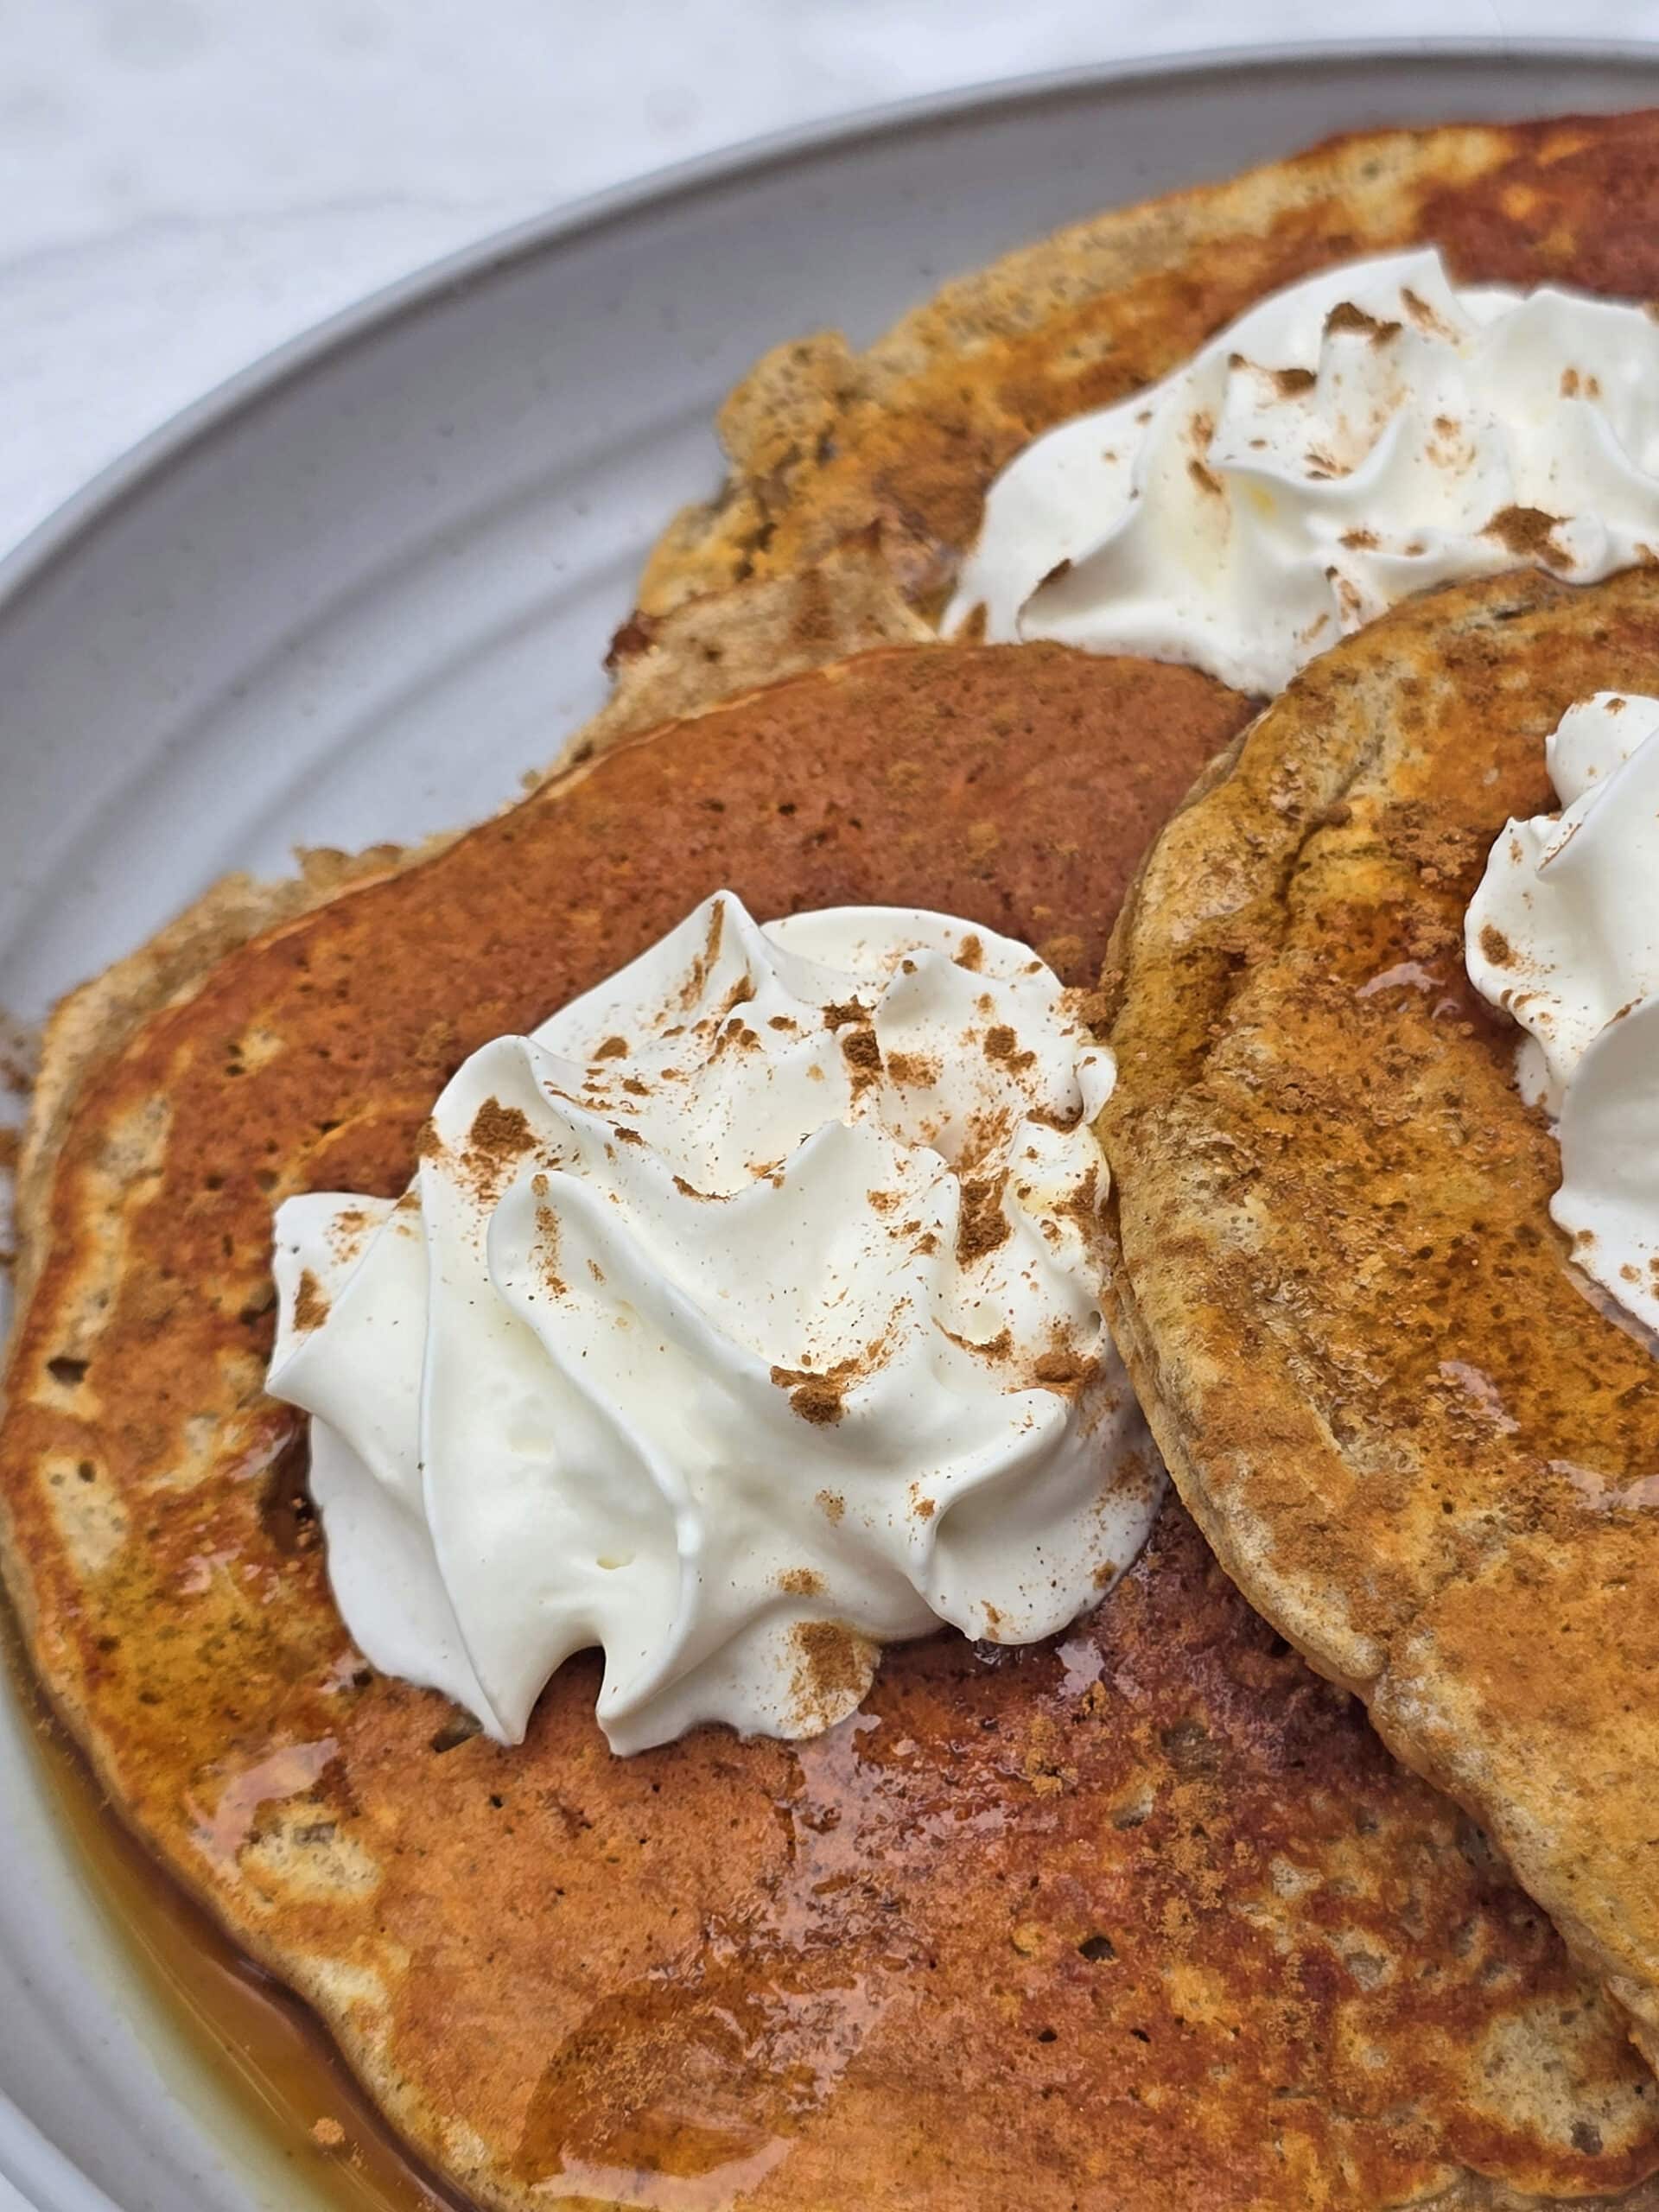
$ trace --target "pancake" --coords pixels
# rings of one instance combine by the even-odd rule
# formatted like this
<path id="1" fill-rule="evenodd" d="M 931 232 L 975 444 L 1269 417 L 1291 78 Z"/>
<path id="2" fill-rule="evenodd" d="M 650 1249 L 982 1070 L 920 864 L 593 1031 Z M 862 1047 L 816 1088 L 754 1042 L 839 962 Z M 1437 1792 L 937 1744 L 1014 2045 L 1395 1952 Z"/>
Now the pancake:
<path id="1" fill-rule="evenodd" d="M 1550 808 L 1542 741 L 1568 704 L 1598 690 L 1659 685 L 1659 575 L 1643 569 L 1578 591 L 1536 576 L 1509 576 L 1412 602 L 1309 665 L 1164 832 L 1118 925 L 1111 986 L 1120 1084 L 1103 1118 L 1122 1262 L 1111 1321 L 1181 1494 L 1244 1594 L 1325 1675 L 1358 1692 L 1397 1755 L 1466 1805 L 1629 2018 L 1650 2060 L 1659 2056 L 1659 1515 L 1642 1501 L 1659 1443 L 1659 1364 L 1594 1302 L 1547 1215 L 1560 1157 L 1544 1116 L 1523 1105 L 1513 1077 L 1514 1025 L 1486 1010 L 1464 975 L 1462 916 L 1504 820 Z"/>
<path id="2" fill-rule="evenodd" d="M 1659 2206 L 1659 2097 L 1610 2005 L 1457 1808 L 1389 1759 L 1351 1699 L 1317 1677 L 1245 1606 L 1174 1502 L 1115 1596 L 1053 1644 L 1010 1650 L 942 1636 L 888 1652 L 867 1708 L 822 1738 L 792 1745 L 708 1730 L 627 1760 L 611 1757 L 593 1719 L 596 1665 L 560 1670 L 518 1750 L 498 1747 L 435 1695 L 372 1674 L 352 1649 L 326 1588 L 295 1414 L 264 1396 L 270 1209 L 297 1189 L 402 1190 L 437 1088 L 478 1043 L 532 1022 L 638 951 L 722 882 L 763 915 L 849 899 L 933 905 L 1033 942 L 1069 982 L 1089 982 L 1138 854 L 1202 764 L 1240 728 L 1247 706 L 1192 671 L 1034 648 L 880 651 L 620 745 L 413 867 L 391 864 L 238 945 L 246 903 L 204 911 L 105 992 L 73 1004 L 48 1052 L 54 1087 L 30 1164 L 32 1291 L 16 1337 L 0 1457 L 6 1573 L 41 1676 L 124 1815 L 255 1958 L 309 1999 L 381 2107 L 419 2153 L 485 2203 L 705 2207 L 1127 2212 L 1543 2203 L 1615 2191 Z"/>
<path id="3" fill-rule="evenodd" d="M 1659 111 L 1351 134 L 1228 181 L 1096 215 L 949 284 L 860 354 L 833 331 L 776 348 L 732 394 L 719 419 L 729 475 L 716 499 L 682 513 L 662 537 L 639 590 L 642 615 L 624 632 L 624 654 L 649 652 L 656 622 L 696 596 L 810 569 L 840 548 L 920 614 L 937 618 L 975 533 L 992 478 L 1033 436 L 1070 416 L 1110 404 L 1178 367 L 1208 336 L 1269 292 L 1332 264 L 1412 245 L 1439 245 L 1454 277 L 1469 283 L 1556 283 L 1635 299 L 1659 297 L 1659 239 L 1650 217 L 1659 184 Z"/>

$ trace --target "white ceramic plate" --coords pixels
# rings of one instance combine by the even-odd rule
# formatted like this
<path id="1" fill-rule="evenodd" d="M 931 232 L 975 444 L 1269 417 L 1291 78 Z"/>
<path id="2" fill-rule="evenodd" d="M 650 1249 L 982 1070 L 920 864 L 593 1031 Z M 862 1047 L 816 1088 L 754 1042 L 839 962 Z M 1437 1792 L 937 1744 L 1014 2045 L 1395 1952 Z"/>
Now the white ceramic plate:
<path id="1" fill-rule="evenodd" d="M 1228 172 L 1354 125 L 1630 106 L 1659 100 L 1659 54 L 1560 48 L 1351 51 L 1078 76 L 907 111 L 704 163 L 486 245 L 356 309 L 236 380 L 118 466 L 0 569 L 0 1007 L 32 1022 L 62 989 L 125 950 L 227 868 L 282 871 L 295 844 L 404 840 L 490 810 L 602 697 L 600 659 L 650 541 L 671 510 L 718 480 L 711 417 L 725 389 L 771 343 L 828 322 L 863 340 L 947 275 L 1096 208 Z M 244 2212 L 302 2202 L 281 2151 L 185 2049 L 116 1942 L 44 1801 L 23 1715 L 0 1701 L 0 2212 Z"/>

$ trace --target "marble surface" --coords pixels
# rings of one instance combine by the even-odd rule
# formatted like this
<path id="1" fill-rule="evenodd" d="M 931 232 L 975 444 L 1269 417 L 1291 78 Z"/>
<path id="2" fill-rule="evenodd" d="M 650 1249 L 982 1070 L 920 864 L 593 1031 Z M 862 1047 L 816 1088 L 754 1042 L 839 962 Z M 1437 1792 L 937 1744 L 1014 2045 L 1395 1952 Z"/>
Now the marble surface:
<path id="1" fill-rule="evenodd" d="M 1659 39 L 1657 0 L 0 0 L 0 552 L 7 550 L 99 467 L 194 397 L 279 342 L 368 291 L 495 228 L 696 154 L 874 104 L 1102 60 L 1325 39 L 1540 36 Z"/>

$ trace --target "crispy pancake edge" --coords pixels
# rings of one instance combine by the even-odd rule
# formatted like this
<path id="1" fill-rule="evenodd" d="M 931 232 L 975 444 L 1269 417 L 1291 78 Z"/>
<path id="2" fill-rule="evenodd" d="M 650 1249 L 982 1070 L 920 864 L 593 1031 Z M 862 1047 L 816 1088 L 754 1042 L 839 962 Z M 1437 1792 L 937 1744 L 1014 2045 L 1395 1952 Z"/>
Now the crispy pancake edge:
<path id="1" fill-rule="evenodd" d="M 1463 1262 L 1480 1266 L 1481 1206 L 1514 1179 L 1522 1249 L 1548 1285 L 1568 1282 L 1564 1248 L 1544 1212 L 1554 1146 L 1510 1080 L 1513 1025 L 1485 1015 L 1461 978 L 1461 912 L 1507 813 L 1550 807 L 1541 741 L 1567 703 L 1594 688 L 1659 690 L 1659 575 L 1642 569 L 1580 594 L 1535 574 L 1505 576 L 1409 603 L 1313 664 L 1205 775 L 1152 849 L 1119 917 L 1105 981 L 1121 1075 L 1100 1126 L 1113 1170 L 1114 1330 L 1180 1492 L 1230 1575 L 1318 1669 L 1360 1694 L 1392 1750 L 1470 1809 L 1630 2017 L 1637 2045 L 1659 2062 L 1659 1517 L 1586 1497 L 1570 1478 L 1572 1394 L 1613 1374 L 1651 1437 L 1659 1379 L 1645 1351 L 1568 1286 L 1519 1349 L 1566 1377 L 1559 1404 L 1526 1402 L 1523 1374 L 1491 1383 L 1473 1324 L 1469 1370 L 1451 1341 L 1452 1378 L 1497 1436 L 1459 1427 L 1399 1349 L 1413 1320 L 1412 1266 L 1446 1299 L 1439 1251 L 1412 1263 L 1389 1243 L 1385 1209 L 1426 1218 L 1461 1201 L 1469 1147 L 1498 1159 L 1471 1199 Z M 1400 1064 L 1355 1062 L 1353 1000 L 1376 1005 L 1375 1052 L 1421 1014 L 1431 973 L 1463 1014 L 1430 1043 L 1412 1028 Z M 1389 1420 L 1360 1354 L 1330 1316 L 1366 1314 L 1376 1363 L 1401 1376 Z M 1423 1121 L 1415 1180 L 1387 1132 L 1402 1096 L 1453 1121 Z M 1331 1259 L 1322 1270 L 1306 1236 L 1315 1184 L 1329 1193 Z M 1397 1338 L 1370 1312 L 1370 1269 L 1395 1301 Z"/>

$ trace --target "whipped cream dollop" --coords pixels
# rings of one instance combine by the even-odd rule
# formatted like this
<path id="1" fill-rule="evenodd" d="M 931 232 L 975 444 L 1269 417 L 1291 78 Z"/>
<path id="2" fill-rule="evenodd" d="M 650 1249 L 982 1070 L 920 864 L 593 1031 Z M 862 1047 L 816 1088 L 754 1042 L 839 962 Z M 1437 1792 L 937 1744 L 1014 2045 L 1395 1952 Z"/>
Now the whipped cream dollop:
<path id="1" fill-rule="evenodd" d="M 1496 842 L 1465 921 L 1466 965 L 1472 982 L 1491 1002 L 1509 1011 L 1528 1033 L 1516 1062 L 1522 1092 L 1557 1119 L 1562 1181 L 1551 1203 L 1552 1216 L 1571 1238 L 1578 1264 L 1646 1327 L 1659 1331 L 1659 699 L 1602 692 L 1569 709 L 1546 742 L 1547 764 L 1562 811 L 1510 823 Z"/>
<path id="2" fill-rule="evenodd" d="M 530 1035 L 500 1038 L 472 1054 L 437 1100 L 412 1185 L 397 1203 L 333 1192 L 288 1199 L 276 1218 L 278 1330 L 268 1387 L 311 1414 L 312 1482 L 340 1611 L 364 1654 L 382 1670 L 448 1692 L 500 1741 L 518 1741 L 552 1670 L 583 1647 L 604 1649 L 598 1719 L 618 1751 L 662 1742 L 704 1720 L 787 1737 L 829 1726 L 863 1697 L 881 1643 L 950 1624 L 971 1637 L 1017 1643 L 1054 1633 L 1092 1602 L 1135 1556 L 1154 1514 L 1163 1478 L 1103 1325 L 1096 1218 L 1106 1173 L 1089 1126 L 1114 1077 L 1058 979 L 1024 945 L 942 916 L 902 909 L 839 908 L 758 926 L 733 894 L 718 893 L 645 955 Z"/>
<path id="3" fill-rule="evenodd" d="M 1659 549 L 1659 328 L 1639 307 L 1547 288 L 1527 293 L 1452 285 L 1437 253 L 1425 249 L 1325 270 L 1261 302 L 1160 385 L 1039 436 L 996 480 L 944 624 L 954 632 L 981 607 L 990 641 L 1040 639 L 1197 664 L 1241 691 L 1273 695 L 1311 658 L 1415 591 L 1529 564 L 1579 584 L 1603 578 Z"/>

